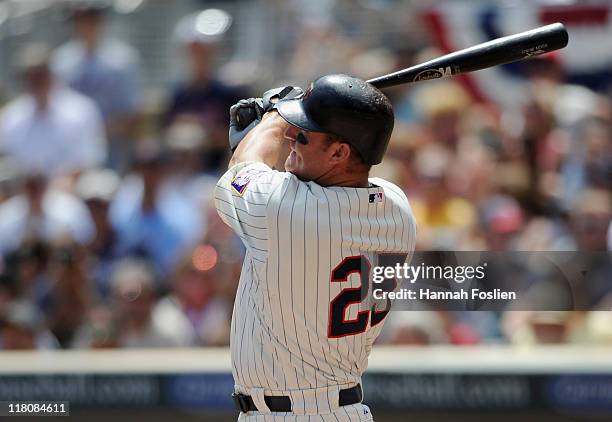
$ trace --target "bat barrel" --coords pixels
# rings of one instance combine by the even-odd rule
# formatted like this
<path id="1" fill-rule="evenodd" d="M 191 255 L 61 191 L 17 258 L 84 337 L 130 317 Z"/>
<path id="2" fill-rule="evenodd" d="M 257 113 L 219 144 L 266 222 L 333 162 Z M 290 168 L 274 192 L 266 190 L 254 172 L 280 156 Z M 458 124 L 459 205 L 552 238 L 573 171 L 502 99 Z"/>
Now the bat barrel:
<path id="1" fill-rule="evenodd" d="M 500 38 L 455 52 L 403 70 L 368 80 L 373 85 L 379 89 L 400 84 L 440 78 L 483 69 L 536 56 L 565 47 L 568 42 L 568 34 L 563 24 L 555 23 L 528 31 Z"/>

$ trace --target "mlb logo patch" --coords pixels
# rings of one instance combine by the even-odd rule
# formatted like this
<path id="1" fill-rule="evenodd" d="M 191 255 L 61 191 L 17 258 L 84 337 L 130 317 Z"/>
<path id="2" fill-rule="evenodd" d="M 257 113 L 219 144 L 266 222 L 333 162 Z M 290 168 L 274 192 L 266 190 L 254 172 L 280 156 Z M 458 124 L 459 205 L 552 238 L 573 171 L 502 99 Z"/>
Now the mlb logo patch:
<path id="1" fill-rule="evenodd" d="M 259 169 L 251 169 L 244 172 L 239 173 L 233 180 L 231 183 L 232 188 L 240 195 L 242 196 L 251 181 L 255 180 L 259 176 L 266 171 Z"/>
<path id="2" fill-rule="evenodd" d="M 369 194 L 369 203 L 375 203 L 382 202 L 384 198 L 384 193 L 382 192 L 379 192 L 375 193 Z"/>

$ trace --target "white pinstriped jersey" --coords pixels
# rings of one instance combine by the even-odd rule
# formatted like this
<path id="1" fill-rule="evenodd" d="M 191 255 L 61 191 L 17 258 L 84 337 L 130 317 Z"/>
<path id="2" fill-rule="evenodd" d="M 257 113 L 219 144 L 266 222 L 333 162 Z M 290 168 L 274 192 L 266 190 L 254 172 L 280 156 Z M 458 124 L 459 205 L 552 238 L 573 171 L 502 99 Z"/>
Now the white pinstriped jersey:
<path id="1" fill-rule="evenodd" d="M 327 413 L 336 408 L 338 390 L 359 384 L 374 341 L 382 329 L 387 303 L 373 304 L 368 269 L 375 265 L 396 265 L 394 261 L 403 262 L 414 249 L 416 224 L 406 197 L 397 186 L 378 178 L 371 178 L 371 188 L 323 187 L 313 182 L 303 182 L 291 173 L 274 171 L 264 164 L 251 162 L 235 165 L 222 176 L 215 190 L 215 205 L 220 216 L 241 238 L 247 249 L 235 302 L 231 330 L 231 348 L 233 372 L 237 391 L 249 394 L 291 395 L 295 413 Z"/>

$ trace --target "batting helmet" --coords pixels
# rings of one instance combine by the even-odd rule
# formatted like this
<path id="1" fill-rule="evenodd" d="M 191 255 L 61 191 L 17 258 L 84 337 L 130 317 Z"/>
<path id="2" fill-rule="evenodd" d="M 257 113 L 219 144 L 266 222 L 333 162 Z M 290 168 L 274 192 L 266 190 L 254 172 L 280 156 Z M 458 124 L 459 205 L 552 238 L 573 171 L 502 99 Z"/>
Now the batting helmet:
<path id="1" fill-rule="evenodd" d="M 353 146 L 360 154 L 366 163 L 372 165 L 380 163 L 387 147 L 394 124 L 394 117 L 391 104 L 387 97 L 375 87 L 362 80 L 342 74 L 324 76 L 314 81 L 301 99 L 279 101 L 277 107 L 279 114 L 289 123 L 304 130 L 334 134 Z"/>

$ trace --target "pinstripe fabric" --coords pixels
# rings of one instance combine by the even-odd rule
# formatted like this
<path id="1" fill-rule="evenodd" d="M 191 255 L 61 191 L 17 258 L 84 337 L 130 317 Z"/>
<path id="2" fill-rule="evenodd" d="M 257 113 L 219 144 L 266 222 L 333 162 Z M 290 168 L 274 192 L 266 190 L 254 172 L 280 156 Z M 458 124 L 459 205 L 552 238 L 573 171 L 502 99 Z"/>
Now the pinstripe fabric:
<path id="1" fill-rule="evenodd" d="M 241 413 L 238 418 L 238 422 L 256 422 L 260 421 L 271 422 L 358 422 L 372 422 L 374 419 L 368 406 L 360 403 L 342 407 L 332 413 L 308 415 L 296 415 L 289 413 L 267 413 L 257 412 Z"/>
<path id="2" fill-rule="evenodd" d="M 262 163 L 242 163 L 233 167 L 221 177 L 215 190 L 215 204 L 220 216 L 241 238 L 247 249 L 234 307 L 231 329 L 231 352 L 236 391 L 251 394 L 255 388 L 263 389 L 266 395 L 287 395 L 291 397 L 294 414 L 288 415 L 261 413 L 277 420 L 334 420 L 355 421 L 370 420 L 371 414 L 361 404 L 338 409 L 337 396 L 340 389 L 351 387 L 360 382 L 372 345 L 382 328 L 384 321 L 374 326 L 368 322 L 365 332 L 336 338 L 329 338 L 330 303 L 344 288 L 360 288 L 361 282 L 358 274 L 351 274 L 344 282 L 331 282 L 331 272 L 347 257 L 364 255 L 372 265 L 376 265 L 379 252 L 391 252 L 409 254 L 413 251 L 416 235 L 416 225 L 406 197 L 399 188 L 381 179 L 371 179 L 372 188 L 322 187 L 312 182 L 303 182 L 290 173 L 273 171 Z M 371 309 L 372 304 L 369 298 L 361 303 L 353 303 L 346 308 L 344 317 L 347 322 L 358 317 L 358 312 Z M 383 192 L 374 202 L 370 195 Z"/>

